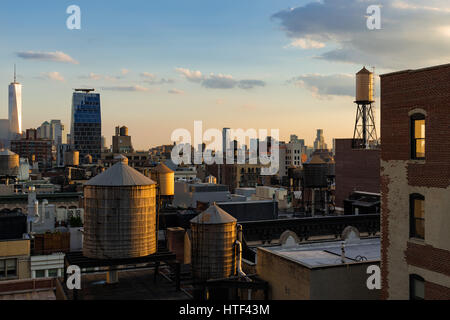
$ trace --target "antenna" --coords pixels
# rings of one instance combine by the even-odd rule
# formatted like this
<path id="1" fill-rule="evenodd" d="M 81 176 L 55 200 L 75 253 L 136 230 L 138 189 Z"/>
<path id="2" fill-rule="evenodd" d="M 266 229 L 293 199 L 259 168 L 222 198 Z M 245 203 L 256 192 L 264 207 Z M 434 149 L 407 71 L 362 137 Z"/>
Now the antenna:
<path id="1" fill-rule="evenodd" d="M 16 64 L 14 64 L 14 83 L 16 83 Z"/>

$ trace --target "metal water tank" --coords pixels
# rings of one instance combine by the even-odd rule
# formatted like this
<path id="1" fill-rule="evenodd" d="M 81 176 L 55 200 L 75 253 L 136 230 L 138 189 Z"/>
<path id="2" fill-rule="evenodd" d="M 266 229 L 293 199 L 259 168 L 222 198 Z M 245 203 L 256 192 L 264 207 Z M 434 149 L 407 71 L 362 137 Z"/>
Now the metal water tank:
<path id="1" fill-rule="evenodd" d="M 374 80 L 373 73 L 368 70 L 364 67 L 356 74 L 356 102 L 373 102 L 373 98 Z"/>
<path id="2" fill-rule="evenodd" d="M 320 188 L 327 187 L 328 184 L 327 177 L 329 174 L 329 169 L 328 165 L 325 161 L 320 158 L 318 154 L 312 156 L 312 158 L 308 162 L 303 164 L 303 179 L 304 187 L 309 188 Z"/>
<path id="3" fill-rule="evenodd" d="M 74 151 L 68 151 L 64 153 L 64 165 L 67 166 L 78 166 L 79 164 L 79 151 L 72 150 Z"/>
<path id="4" fill-rule="evenodd" d="M 236 274 L 236 261 L 235 248 L 234 244 L 237 239 L 237 220 L 214 203 L 206 210 L 191 220 L 191 256 L 192 270 L 194 278 L 200 280 L 218 279 L 227 278 Z"/>
<path id="5" fill-rule="evenodd" d="M 86 257 L 102 259 L 129 258 L 145 256 L 155 253 L 157 249 L 156 238 L 156 183 L 129 166 L 127 158 L 120 155 L 115 159 L 119 161 L 107 170 L 88 181 L 84 186 L 84 228 L 83 253 Z"/>
<path id="6" fill-rule="evenodd" d="M 1 150 L 0 151 L 0 175 L 3 176 L 16 176 L 18 175 L 19 165 L 19 155 L 7 149 L 3 149 Z"/>
<path id="7" fill-rule="evenodd" d="M 120 136 L 128 136 L 128 128 L 125 126 L 123 126 L 121 127 L 119 133 L 120 131 Z"/>
<path id="8" fill-rule="evenodd" d="M 174 194 L 174 171 L 169 168 L 164 164 L 160 163 L 155 168 L 152 175 L 152 179 L 156 180 L 158 182 L 160 190 L 160 195 L 163 196 L 173 196 Z"/>

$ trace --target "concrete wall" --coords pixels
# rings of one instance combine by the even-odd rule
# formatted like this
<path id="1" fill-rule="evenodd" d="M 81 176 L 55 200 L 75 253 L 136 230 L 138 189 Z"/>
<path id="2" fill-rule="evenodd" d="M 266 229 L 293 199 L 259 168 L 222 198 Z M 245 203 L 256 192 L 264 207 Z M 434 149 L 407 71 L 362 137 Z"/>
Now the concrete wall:
<path id="1" fill-rule="evenodd" d="M 369 265 L 379 265 L 379 262 L 370 262 L 329 267 L 325 268 L 309 268 L 301 264 L 273 253 L 266 249 L 258 247 L 256 270 L 259 277 L 269 283 L 269 299 L 276 300 L 328 300 L 332 299 L 351 300 L 376 300 L 380 298 L 380 290 L 369 290 L 366 284 L 369 276 L 366 272 Z"/>
<path id="2" fill-rule="evenodd" d="M 371 265 L 375 265 L 379 266 L 379 262 L 373 263 L 369 262 L 365 263 L 338 266 L 327 268 L 319 268 L 311 270 L 311 299 L 320 300 L 376 300 L 380 299 L 380 290 L 375 289 L 370 291 L 367 287 L 367 280 L 370 275 L 367 274 L 367 267 Z"/>
<path id="3" fill-rule="evenodd" d="M 269 283 L 269 299 L 274 300 L 306 300 L 310 299 L 310 270 L 291 260 L 278 256 L 263 248 L 258 248 L 257 255 L 257 263 L 256 270 L 259 277 Z"/>
<path id="4" fill-rule="evenodd" d="M 381 76 L 381 138 L 382 142 L 381 163 L 381 179 L 382 277 L 382 298 L 387 299 L 409 299 L 409 274 L 417 274 L 425 279 L 425 299 L 450 299 L 450 223 L 450 138 L 450 64 L 426 69 L 399 72 Z M 409 195 L 413 193 L 419 193 L 425 197 L 425 240 L 409 238 Z M 410 127 L 410 116 L 416 113 L 425 114 L 426 137 L 425 160 L 411 160 Z"/>

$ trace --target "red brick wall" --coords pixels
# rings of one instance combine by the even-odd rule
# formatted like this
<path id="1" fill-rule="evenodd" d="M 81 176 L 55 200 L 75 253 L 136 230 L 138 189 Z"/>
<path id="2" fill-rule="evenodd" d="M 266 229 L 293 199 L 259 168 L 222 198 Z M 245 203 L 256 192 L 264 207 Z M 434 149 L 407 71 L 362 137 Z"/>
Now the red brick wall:
<path id="1" fill-rule="evenodd" d="M 434 247 L 430 245 L 422 245 L 414 243 L 408 242 L 407 245 L 407 249 L 405 252 L 405 257 L 408 264 L 421 268 L 429 270 L 450 276 L 450 251 L 439 249 Z"/>
<path id="2" fill-rule="evenodd" d="M 343 208 L 343 202 L 354 190 L 377 193 L 380 193 L 380 150 L 374 150 L 352 149 L 352 139 L 336 139 L 335 146 L 335 158 L 336 188 L 336 206 Z"/>
<path id="3" fill-rule="evenodd" d="M 408 113 L 415 108 L 421 108 L 427 112 L 426 121 L 426 164 L 408 164 L 408 181 L 410 185 L 443 188 L 447 187 L 450 183 L 450 65 L 411 72 L 405 72 L 381 76 L 381 138 L 382 144 L 381 159 L 385 161 L 394 160 L 410 160 L 410 118 Z"/>
<path id="4" fill-rule="evenodd" d="M 445 65 L 425 69 L 400 72 L 381 76 L 381 161 L 397 160 L 406 161 L 410 160 L 411 147 L 410 142 L 410 111 L 417 108 L 423 109 L 426 113 L 426 161 L 416 163 L 407 163 L 407 181 L 409 186 L 418 186 L 440 188 L 447 188 L 450 184 L 450 65 Z M 407 263 L 416 266 L 449 275 L 450 265 L 450 252 L 432 247 L 408 243 L 405 253 Z M 381 241 L 382 251 L 382 298 L 388 298 L 388 285 L 387 278 L 389 270 L 389 262 L 386 257 L 390 244 L 388 219 L 390 215 L 395 213 L 389 211 L 388 195 L 390 178 L 382 175 L 381 185 L 382 195 L 382 210 L 381 219 L 382 237 Z M 437 285 L 428 283 L 426 298 L 438 297 Z M 447 296 L 449 289 L 445 288 L 442 292 Z"/>
<path id="5" fill-rule="evenodd" d="M 425 284 L 425 299 L 428 300 L 450 300 L 450 288 L 446 287 L 430 282 L 426 281 Z"/>

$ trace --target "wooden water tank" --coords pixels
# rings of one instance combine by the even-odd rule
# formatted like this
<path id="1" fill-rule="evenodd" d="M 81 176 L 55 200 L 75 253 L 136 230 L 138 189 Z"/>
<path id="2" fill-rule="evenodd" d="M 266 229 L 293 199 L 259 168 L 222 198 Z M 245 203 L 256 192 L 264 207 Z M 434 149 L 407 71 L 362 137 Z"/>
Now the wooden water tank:
<path id="1" fill-rule="evenodd" d="M 117 163 L 104 172 L 89 180 L 84 187 L 84 229 L 83 252 L 84 256 L 92 258 L 105 259 L 130 258 L 145 256 L 155 253 L 157 249 L 156 238 L 156 183 L 129 166 L 126 158 L 122 156 Z"/>

